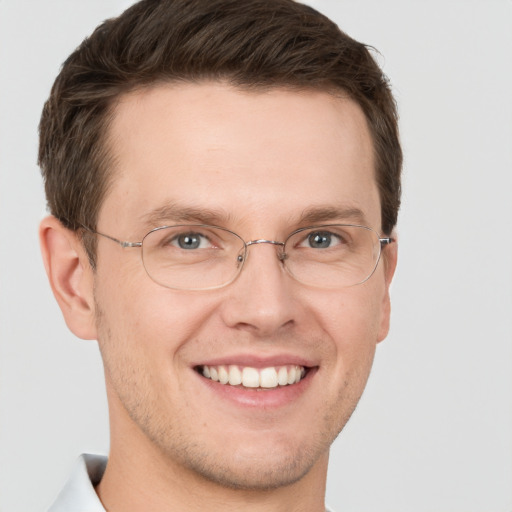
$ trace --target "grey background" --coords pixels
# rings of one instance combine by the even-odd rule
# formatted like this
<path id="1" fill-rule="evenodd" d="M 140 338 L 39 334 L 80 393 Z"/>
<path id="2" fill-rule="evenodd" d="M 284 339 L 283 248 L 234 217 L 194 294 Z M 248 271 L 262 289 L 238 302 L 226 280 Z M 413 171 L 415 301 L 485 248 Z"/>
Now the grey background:
<path id="1" fill-rule="evenodd" d="M 512 4 L 511 0 L 351 1 L 310 1 L 352 36 L 378 48 L 383 56 L 379 59 L 392 82 L 399 103 L 405 156 L 404 201 L 399 223 L 400 252 L 398 273 L 391 292 L 394 306 L 390 336 L 379 346 L 374 369 L 362 402 L 332 451 L 327 501 L 337 511 L 493 512 L 512 511 L 512 176 Z M 41 108 L 62 61 L 101 20 L 121 12 L 131 2 L 119 0 L 0 0 L 0 512 L 35 512 L 47 508 L 60 488 L 80 452 L 108 452 L 107 412 L 101 364 L 95 342 L 78 341 L 67 329 L 47 284 L 40 258 L 36 234 L 38 222 L 45 212 L 42 184 L 36 164 L 37 124 Z"/>

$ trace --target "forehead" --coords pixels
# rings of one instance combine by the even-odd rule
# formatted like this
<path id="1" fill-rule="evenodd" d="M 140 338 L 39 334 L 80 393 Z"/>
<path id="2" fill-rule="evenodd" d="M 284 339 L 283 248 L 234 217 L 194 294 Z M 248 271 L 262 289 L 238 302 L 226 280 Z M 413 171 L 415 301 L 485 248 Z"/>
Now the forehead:
<path id="1" fill-rule="evenodd" d="M 220 221 L 239 223 L 264 223 L 270 220 L 292 223 L 309 208 L 359 210 L 372 227 L 380 228 L 380 204 L 374 176 L 373 148 L 364 114 L 356 103 L 345 97 L 338 97 L 323 91 L 278 89 L 259 91 L 240 90 L 226 84 L 205 82 L 197 84 L 163 84 L 122 96 L 115 109 L 109 139 L 115 162 L 113 185 L 102 207 L 99 222 L 124 230 L 128 220 L 133 228 L 156 227 L 143 224 L 166 223 L 165 214 L 181 210 L 218 212 Z"/>

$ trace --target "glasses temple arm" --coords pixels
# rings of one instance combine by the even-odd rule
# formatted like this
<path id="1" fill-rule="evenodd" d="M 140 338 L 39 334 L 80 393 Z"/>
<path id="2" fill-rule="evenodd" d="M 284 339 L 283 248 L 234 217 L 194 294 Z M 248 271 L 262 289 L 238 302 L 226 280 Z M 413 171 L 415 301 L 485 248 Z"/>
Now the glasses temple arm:
<path id="1" fill-rule="evenodd" d="M 379 239 L 381 246 L 388 245 L 394 242 L 396 242 L 396 239 L 391 237 L 387 237 L 385 238 L 379 238 Z"/>
<path id="2" fill-rule="evenodd" d="M 93 234 L 95 234 L 106 238 L 118 244 L 122 247 L 124 248 L 135 247 L 140 247 L 142 246 L 142 242 L 134 242 L 122 241 L 109 235 L 107 235 L 103 233 L 98 232 L 87 227 L 82 225 L 81 227 L 85 230 Z"/>

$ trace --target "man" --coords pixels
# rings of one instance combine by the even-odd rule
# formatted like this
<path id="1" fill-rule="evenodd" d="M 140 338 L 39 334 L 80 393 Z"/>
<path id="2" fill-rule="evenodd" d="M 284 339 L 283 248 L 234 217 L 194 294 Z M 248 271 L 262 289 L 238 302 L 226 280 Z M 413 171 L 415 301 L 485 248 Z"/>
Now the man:
<path id="1" fill-rule="evenodd" d="M 52 288 L 69 328 L 80 338 L 98 340 L 104 364 L 112 438 L 109 459 L 85 455 L 51 511 L 276 510 L 323 511 L 329 447 L 352 413 L 367 381 L 377 343 L 387 335 L 389 319 L 389 286 L 396 264 L 396 242 L 392 234 L 399 206 L 401 157 L 395 107 L 386 79 L 366 49 L 313 9 L 289 0 L 164 0 L 145 0 L 133 6 L 118 18 L 104 22 L 66 61 L 45 106 L 40 127 L 40 159 L 51 216 L 42 221 L 40 231 L 43 257 Z"/>

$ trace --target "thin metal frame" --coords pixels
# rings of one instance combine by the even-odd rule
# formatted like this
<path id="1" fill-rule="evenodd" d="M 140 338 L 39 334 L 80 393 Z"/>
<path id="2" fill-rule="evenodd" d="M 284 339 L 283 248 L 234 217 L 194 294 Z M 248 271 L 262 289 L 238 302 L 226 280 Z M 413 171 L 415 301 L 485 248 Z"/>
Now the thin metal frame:
<path id="1" fill-rule="evenodd" d="M 354 224 L 334 224 L 316 225 L 300 228 L 292 232 L 286 237 L 284 242 L 264 239 L 257 239 L 248 241 L 244 241 L 238 234 L 228 229 L 219 226 L 203 224 L 178 224 L 176 225 L 166 225 L 155 228 L 146 233 L 140 242 L 122 241 L 112 236 L 91 229 L 84 226 L 81 227 L 90 233 L 98 235 L 108 239 L 118 244 L 123 248 L 139 247 L 142 249 L 144 240 L 153 232 L 165 229 L 179 227 L 202 228 L 210 228 L 222 230 L 232 234 L 238 238 L 244 245 L 243 257 L 239 253 L 238 260 L 240 264 L 240 268 L 231 281 L 214 287 L 202 289 L 193 289 L 188 291 L 198 291 L 221 288 L 230 284 L 240 275 L 244 264 L 247 259 L 248 250 L 248 246 L 264 243 L 285 247 L 288 240 L 298 233 L 309 230 L 333 227 L 350 227 L 363 228 L 376 234 L 380 243 L 380 247 L 379 254 L 372 272 L 362 281 L 349 286 L 354 286 L 366 282 L 374 273 L 379 263 L 383 247 L 397 241 L 392 237 L 382 237 L 373 229 L 366 226 Z M 301 282 L 284 263 L 287 258 L 285 251 L 278 253 L 278 259 L 282 261 L 289 274 L 297 281 Z M 148 272 L 141 252 L 142 263 L 148 275 L 153 281 L 162 286 L 171 289 L 182 289 L 180 288 L 173 288 L 156 281 Z"/>

